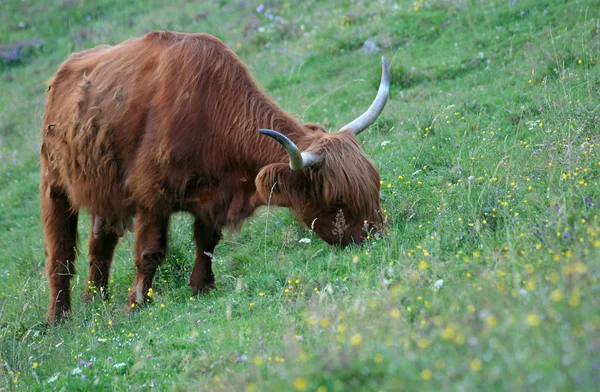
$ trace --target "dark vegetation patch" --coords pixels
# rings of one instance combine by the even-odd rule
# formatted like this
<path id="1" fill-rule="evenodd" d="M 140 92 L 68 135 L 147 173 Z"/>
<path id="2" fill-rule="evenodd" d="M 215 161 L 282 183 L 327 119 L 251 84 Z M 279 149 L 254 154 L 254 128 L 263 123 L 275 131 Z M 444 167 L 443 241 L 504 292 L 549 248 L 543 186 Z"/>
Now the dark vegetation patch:
<path id="1" fill-rule="evenodd" d="M 22 64 L 28 62 L 34 54 L 35 55 L 43 46 L 43 41 L 37 37 L 32 39 L 22 40 L 9 44 L 0 44 L 0 60 L 3 66 L 10 66 L 18 64 Z"/>

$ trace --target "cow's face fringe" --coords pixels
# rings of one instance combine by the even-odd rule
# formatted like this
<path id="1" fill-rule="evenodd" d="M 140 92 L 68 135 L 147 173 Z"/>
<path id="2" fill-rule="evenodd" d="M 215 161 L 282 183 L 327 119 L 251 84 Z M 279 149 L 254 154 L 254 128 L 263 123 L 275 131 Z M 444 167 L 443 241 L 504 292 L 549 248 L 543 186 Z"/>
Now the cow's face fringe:
<path id="1" fill-rule="evenodd" d="M 369 231 L 367 228 L 381 228 L 385 219 L 380 207 L 380 179 L 378 170 L 373 163 L 364 153 L 359 146 L 355 136 L 348 132 L 338 132 L 324 135 L 316 140 L 305 150 L 319 155 L 319 161 L 314 166 L 298 172 L 291 170 L 287 164 L 278 163 L 268 165 L 260 171 L 256 179 L 257 190 L 264 203 L 292 208 L 307 227 L 313 229 L 317 235 L 330 244 L 343 245 L 354 243 L 360 244 Z"/>

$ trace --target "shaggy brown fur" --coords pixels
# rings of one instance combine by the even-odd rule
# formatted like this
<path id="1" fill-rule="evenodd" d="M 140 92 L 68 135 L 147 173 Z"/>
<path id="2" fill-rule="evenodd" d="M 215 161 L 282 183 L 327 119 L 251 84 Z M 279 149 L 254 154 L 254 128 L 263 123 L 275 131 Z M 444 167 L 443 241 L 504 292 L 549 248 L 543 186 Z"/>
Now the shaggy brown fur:
<path id="1" fill-rule="evenodd" d="M 381 224 L 378 171 L 361 150 L 354 135 L 348 132 L 328 133 L 316 124 L 300 125 L 258 89 L 244 64 L 221 42 L 210 35 L 152 32 L 140 38 L 128 40 L 116 46 L 103 46 L 71 55 L 49 82 L 48 97 L 42 130 L 40 185 L 47 271 L 50 287 L 49 322 L 57 322 L 70 311 L 70 280 L 74 274 L 78 210 L 87 209 L 93 217 L 92 235 L 89 242 L 90 264 L 89 281 L 105 294 L 112 256 L 125 224 L 135 215 L 136 240 L 135 261 L 138 272 L 128 300 L 130 308 L 144 304 L 156 270 L 166 254 L 169 215 L 182 209 L 193 213 L 197 257 L 190 281 L 194 295 L 215 288 L 210 256 L 220 239 L 222 227 L 237 227 L 261 205 L 269 203 L 289 207 L 324 240 L 333 244 L 360 243 L 365 235 L 363 228 L 364 221 Z M 289 137 L 302 149 L 319 155 L 317 164 L 296 173 L 288 167 L 288 156 L 277 142 L 258 133 L 258 128 L 271 128 Z"/>

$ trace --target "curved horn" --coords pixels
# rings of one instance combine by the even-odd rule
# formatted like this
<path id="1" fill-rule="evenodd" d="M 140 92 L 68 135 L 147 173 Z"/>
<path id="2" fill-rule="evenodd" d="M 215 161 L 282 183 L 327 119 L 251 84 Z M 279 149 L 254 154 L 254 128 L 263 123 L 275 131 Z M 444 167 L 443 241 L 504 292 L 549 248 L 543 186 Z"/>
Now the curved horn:
<path id="1" fill-rule="evenodd" d="M 288 154 L 290 158 L 290 166 L 294 171 L 299 171 L 308 166 L 312 165 L 316 160 L 315 154 L 307 152 L 300 152 L 297 146 L 288 138 L 284 135 L 280 133 L 273 130 L 267 129 L 259 129 L 259 132 L 264 135 L 271 137 L 277 141 L 281 144 Z"/>
<path id="2" fill-rule="evenodd" d="M 347 129 L 351 130 L 356 135 L 357 135 L 374 123 L 383 110 L 386 104 L 388 96 L 390 80 L 387 60 L 385 56 L 382 56 L 382 75 L 380 84 L 377 95 L 368 110 L 356 119 L 341 128 L 342 130 Z"/>

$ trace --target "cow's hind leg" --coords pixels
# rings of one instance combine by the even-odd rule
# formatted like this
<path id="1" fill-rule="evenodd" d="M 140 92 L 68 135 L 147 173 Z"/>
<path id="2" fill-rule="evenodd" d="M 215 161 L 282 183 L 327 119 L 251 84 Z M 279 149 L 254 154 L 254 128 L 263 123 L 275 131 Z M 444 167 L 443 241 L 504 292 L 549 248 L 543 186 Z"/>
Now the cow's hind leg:
<path id="1" fill-rule="evenodd" d="M 158 267 L 163 261 L 167 251 L 167 239 L 169 219 L 168 213 L 164 213 L 158 208 L 151 212 L 139 209 L 136 216 L 136 232 L 135 261 L 137 270 L 134 285 L 128 296 L 128 301 L 129 309 L 133 310 L 137 307 L 142 306 L 151 299 L 151 290 L 153 278 Z"/>
<path id="2" fill-rule="evenodd" d="M 190 279 L 190 284 L 194 296 L 200 293 L 206 293 L 213 289 L 216 289 L 215 279 L 212 270 L 212 261 L 214 249 L 222 237 L 221 230 L 214 227 L 214 225 L 206 224 L 198 218 L 196 218 L 194 229 L 194 236 L 196 244 L 196 261 Z"/>
<path id="3" fill-rule="evenodd" d="M 75 267 L 74 262 L 76 254 L 78 212 L 72 210 L 68 197 L 63 190 L 50 186 L 43 178 L 41 186 L 41 214 L 45 237 L 46 271 L 49 280 L 50 296 L 50 303 L 47 317 L 48 323 L 55 324 L 68 315 L 70 311 L 70 281 L 75 274 Z"/>
<path id="4" fill-rule="evenodd" d="M 84 300 L 90 300 L 93 294 L 100 293 L 104 300 L 109 300 L 108 287 L 111 264 L 115 249 L 119 239 L 118 235 L 113 230 L 98 230 L 94 227 L 95 221 L 95 216 L 92 216 L 92 227 L 89 242 L 89 270 L 88 285 L 84 293 Z"/>

